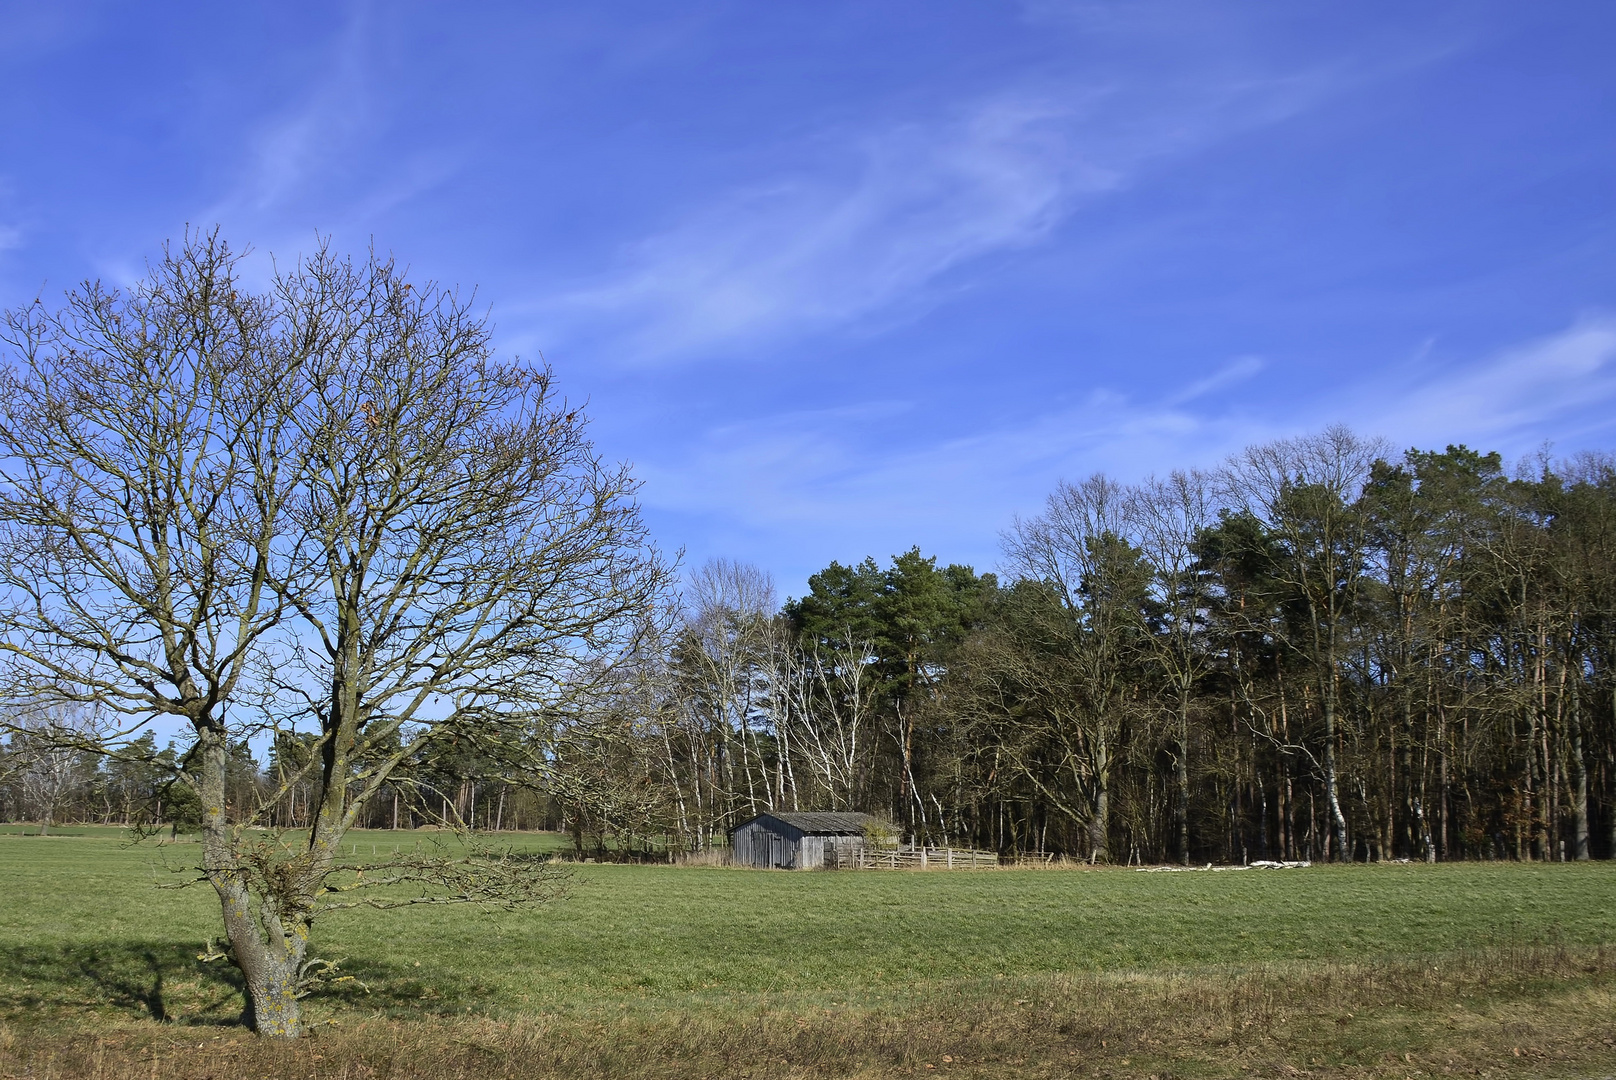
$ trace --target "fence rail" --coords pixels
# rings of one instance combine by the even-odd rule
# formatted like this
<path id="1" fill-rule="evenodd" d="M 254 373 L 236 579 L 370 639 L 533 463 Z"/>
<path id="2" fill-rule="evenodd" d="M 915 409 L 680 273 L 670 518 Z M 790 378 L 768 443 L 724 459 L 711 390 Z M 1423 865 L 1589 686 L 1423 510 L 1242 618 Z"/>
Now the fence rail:
<path id="1" fill-rule="evenodd" d="M 893 849 L 856 848 L 846 852 L 827 846 L 825 866 L 832 869 L 915 869 L 922 870 L 967 869 L 999 866 L 1000 859 L 996 852 L 944 847 L 904 846 Z"/>

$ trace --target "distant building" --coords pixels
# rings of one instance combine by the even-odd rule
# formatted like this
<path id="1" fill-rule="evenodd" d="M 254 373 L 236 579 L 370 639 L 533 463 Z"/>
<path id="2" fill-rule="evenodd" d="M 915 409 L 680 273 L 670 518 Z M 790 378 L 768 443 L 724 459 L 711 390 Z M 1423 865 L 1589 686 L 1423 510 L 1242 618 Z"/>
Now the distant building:
<path id="1" fill-rule="evenodd" d="M 882 829 L 877 819 L 868 814 L 851 812 L 772 812 L 760 815 L 736 828 L 732 835 L 732 856 L 735 864 L 760 868 L 811 869 L 848 864 L 854 852 L 862 850 L 870 828 Z"/>

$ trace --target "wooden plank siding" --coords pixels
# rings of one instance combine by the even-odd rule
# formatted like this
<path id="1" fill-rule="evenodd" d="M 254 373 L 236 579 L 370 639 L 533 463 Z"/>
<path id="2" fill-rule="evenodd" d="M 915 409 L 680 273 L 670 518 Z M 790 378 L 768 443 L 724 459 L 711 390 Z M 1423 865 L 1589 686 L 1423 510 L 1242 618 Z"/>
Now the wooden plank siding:
<path id="1" fill-rule="evenodd" d="M 817 813 L 763 814 L 737 828 L 732 835 L 732 860 L 739 865 L 771 869 L 817 869 L 844 863 L 864 846 L 864 836 L 860 826 L 865 814 Z"/>

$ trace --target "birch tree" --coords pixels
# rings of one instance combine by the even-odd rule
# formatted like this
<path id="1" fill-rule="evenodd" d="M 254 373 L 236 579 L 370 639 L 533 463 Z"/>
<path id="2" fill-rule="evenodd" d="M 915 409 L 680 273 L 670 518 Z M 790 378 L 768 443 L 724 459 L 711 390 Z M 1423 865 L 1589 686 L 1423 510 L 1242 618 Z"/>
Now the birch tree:
<path id="1" fill-rule="evenodd" d="M 48 835 L 64 805 L 80 793 L 95 770 L 95 756 L 87 748 L 95 738 L 94 726 L 80 708 L 58 706 L 42 710 L 29 710 L 14 720 L 7 754 L 9 769 L 15 776 L 23 798 L 24 807 L 33 811 L 38 821 L 40 835 Z"/>
<path id="2" fill-rule="evenodd" d="M 780 683 L 786 694 L 785 714 L 795 757 L 811 775 L 832 810 L 855 809 L 865 804 L 865 783 L 869 773 L 879 684 L 872 667 L 873 645 L 853 639 L 849 630 L 844 642 L 811 642 L 802 650 L 781 650 Z"/>
<path id="3" fill-rule="evenodd" d="M 1333 427 L 1318 435 L 1253 446 L 1232 458 L 1222 473 L 1223 486 L 1234 505 L 1263 520 L 1279 543 L 1282 555 L 1273 565 L 1278 578 L 1293 592 L 1302 617 L 1294 645 L 1309 659 L 1323 727 L 1322 752 L 1325 792 L 1339 859 L 1349 859 L 1348 826 L 1340 795 L 1339 736 L 1343 669 L 1351 626 L 1351 608 L 1364 581 L 1370 513 L 1358 498 L 1375 462 L 1386 450 L 1382 443 L 1359 438 L 1343 427 Z"/>
<path id="4" fill-rule="evenodd" d="M 775 596 L 772 578 L 754 565 L 716 558 L 697 569 L 688 585 L 679 651 L 683 702 L 692 712 L 692 732 L 704 744 L 697 773 L 710 777 L 708 802 L 719 812 L 715 824 L 730 824 L 734 813 L 750 816 L 774 806 L 779 793 L 767 770 L 762 743 L 769 713 L 764 701 L 774 691 L 769 678 L 773 648 Z"/>

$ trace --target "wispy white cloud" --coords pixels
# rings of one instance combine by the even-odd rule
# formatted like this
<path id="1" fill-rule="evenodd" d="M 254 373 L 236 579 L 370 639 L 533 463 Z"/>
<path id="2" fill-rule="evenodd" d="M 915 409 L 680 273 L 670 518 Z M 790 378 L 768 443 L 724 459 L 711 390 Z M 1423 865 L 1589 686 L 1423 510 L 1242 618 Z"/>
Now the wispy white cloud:
<path id="1" fill-rule="evenodd" d="M 1377 388 L 1359 387 L 1352 396 L 1348 409 L 1356 423 L 1403 442 L 1428 443 L 1463 440 L 1477 445 L 1492 440 L 1518 451 L 1542 441 L 1545 431 L 1572 437 L 1588 427 L 1608 429 L 1616 424 L 1609 409 L 1616 396 L 1616 318 L 1604 314 L 1584 317 L 1565 330 L 1505 351 L 1474 366 L 1456 365 L 1415 378 L 1385 381 Z"/>
<path id="2" fill-rule="evenodd" d="M 197 216 L 200 222 L 228 224 L 233 235 L 251 238 L 260 253 L 293 254 L 313 243 L 316 233 L 352 233 L 347 242 L 360 244 L 378 219 L 444 183 L 458 172 L 463 164 L 459 149 L 440 145 L 413 145 L 407 152 L 373 155 L 379 138 L 395 120 L 380 88 L 386 73 L 377 71 L 376 52 L 385 47 L 386 38 L 366 3 L 356 3 L 343 29 L 324 46 L 319 78 L 310 81 L 304 94 L 287 108 L 250 128 L 232 184 Z"/>
<path id="3" fill-rule="evenodd" d="M 1113 169 L 1072 159 L 1062 151 L 1061 107 L 1046 101 L 1024 99 L 988 102 L 943 125 L 903 124 L 848 140 L 827 152 L 841 168 L 839 174 L 785 174 L 729 192 L 670 230 L 634 246 L 619 277 L 562 298 L 559 313 L 576 318 L 628 318 L 636 328 L 635 352 L 641 356 L 681 356 L 702 348 L 848 321 L 895 303 L 922 283 L 985 251 L 1033 243 L 1056 224 L 1075 193 L 1105 190 L 1121 180 Z"/>
<path id="4" fill-rule="evenodd" d="M 1272 75 L 1161 80 L 1152 83 L 1020 86 L 959 106 L 943 117 L 821 136 L 820 169 L 783 171 L 732 189 L 693 209 L 677 224 L 632 246 L 604 278 L 539 305 L 558 332 L 606 328 L 628 355 L 643 362 L 682 359 L 751 347 L 788 335 L 845 325 L 886 311 L 922 308 L 945 288 L 951 272 L 982 256 L 1038 244 L 1087 202 L 1124 187 L 1155 162 L 1186 154 L 1239 130 L 1293 115 L 1331 91 L 1342 73 L 1323 69 Z"/>
<path id="5" fill-rule="evenodd" d="M 1186 403 L 1232 385 L 1245 381 L 1260 372 L 1264 365 L 1260 357 L 1246 356 L 1231 361 L 1220 368 L 1211 375 L 1196 381 L 1169 399 L 1170 403 L 1176 405 Z"/>
<path id="6" fill-rule="evenodd" d="M 914 543 L 986 566 L 994 564 L 997 532 L 1018 512 L 1035 511 L 1056 481 L 1102 471 L 1130 480 L 1184 466 L 1213 466 L 1241 447 L 1346 421 L 1366 435 L 1388 435 L 1396 444 L 1435 447 L 1457 441 L 1518 456 L 1538 446 L 1545 431 L 1560 432 L 1564 449 L 1578 449 L 1577 433 L 1616 428 L 1616 319 L 1599 315 L 1487 358 L 1395 379 L 1370 368 L 1329 392 L 1285 402 L 1216 394 L 1261 369 L 1255 358 L 1239 358 L 1186 390 L 1150 399 L 1100 390 L 1073 404 L 952 437 L 890 451 L 869 435 L 871 419 L 853 410 L 788 413 L 715 428 L 685 452 L 642 468 L 648 504 L 704 521 L 734 536 L 760 538 L 774 564 L 822 565 L 824 559 L 901 550 Z"/>
<path id="7" fill-rule="evenodd" d="M 358 6 L 341 35 L 329 47 L 323 76 L 309 87 L 305 97 L 288 110 L 265 121 L 252 132 L 238 183 L 221 201 L 217 209 L 225 213 L 262 212 L 274 208 L 299 194 L 351 148 L 354 139 L 364 128 L 371 112 L 367 74 L 368 29 L 365 6 Z"/>
<path id="8" fill-rule="evenodd" d="M 764 546 L 771 565 L 822 565 L 824 560 L 900 551 L 914 543 L 987 568 L 997 559 L 997 533 L 1016 513 L 1036 509 L 1057 479 L 1101 471 L 1129 479 L 1193 464 L 1210 465 L 1242 446 L 1289 432 L 1290 426 L 1223 406 L 1192 409 L 1175 400 L 1137 401 L 1102 389 L 1062 408 L 947 438 L 890 449 L 866 418 L 840 410 L 771 416 L 710 431 L 684 454 L 640 466 L 647 502 L 729 537 L 750 537 Z"/>

